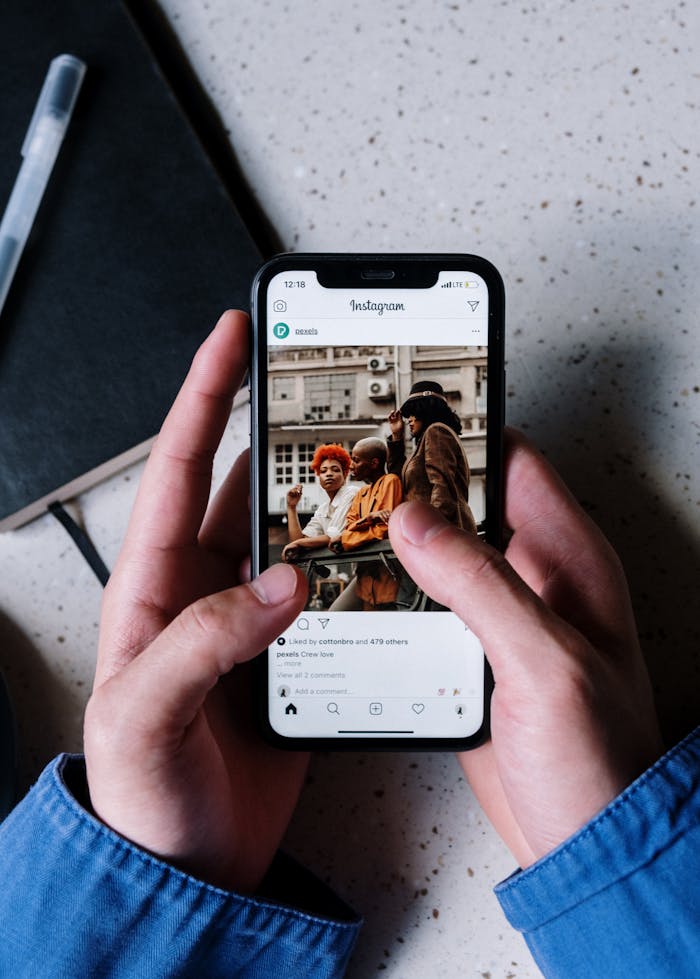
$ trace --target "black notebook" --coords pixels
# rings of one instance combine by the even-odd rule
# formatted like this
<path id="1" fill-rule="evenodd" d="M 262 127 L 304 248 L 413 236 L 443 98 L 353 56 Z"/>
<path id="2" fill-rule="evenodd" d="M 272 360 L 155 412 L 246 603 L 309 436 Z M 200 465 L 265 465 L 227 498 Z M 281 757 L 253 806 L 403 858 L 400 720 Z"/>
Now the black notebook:
<path id="1" fill-rule="evenodd" d="M 134 20 L 122 4 L 108 0 L 23 0 L 3 10 L 0 73 L 0 214 L 4 208 L 21 163 L 20 151 L 49 63 L 58 53 L 74 54 L 88 66 L 70 125 L 0 319 L 0 530 L 10 529 L 42 513 L 50 503 L 70 497 L 144 454 L 178 389 L 196 349 L 225 307 L 248 307 L 250 283 L 261 256 L 203 146 L 184 115 Z"/>

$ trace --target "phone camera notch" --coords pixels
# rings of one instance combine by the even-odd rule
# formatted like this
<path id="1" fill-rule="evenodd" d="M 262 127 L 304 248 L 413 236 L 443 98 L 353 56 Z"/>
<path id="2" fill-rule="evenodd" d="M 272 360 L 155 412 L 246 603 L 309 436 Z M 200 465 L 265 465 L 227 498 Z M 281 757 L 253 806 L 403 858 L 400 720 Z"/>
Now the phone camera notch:
<path id="1" fill-rule="evenodd" d="M 361 279 L 372 281 L 377 280 L 390 280 L 394 278 L 396 273 L 393 269 L 365 269 L 361 270 Z"/>

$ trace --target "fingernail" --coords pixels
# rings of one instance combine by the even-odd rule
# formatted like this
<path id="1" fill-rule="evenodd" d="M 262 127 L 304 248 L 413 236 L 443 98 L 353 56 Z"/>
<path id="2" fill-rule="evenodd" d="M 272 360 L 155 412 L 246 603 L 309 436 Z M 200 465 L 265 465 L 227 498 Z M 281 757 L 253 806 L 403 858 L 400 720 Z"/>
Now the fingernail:
<path id="1" fill-rule="evenodd" d="M 273 566 L 265 571 L 257 578 L 250 582 L 250 586 L 262 602 L 269 605 L 280 604 L 290 599 L 295 593 L 297 586 L 297 576 L 293 567 L 282 564 Z"/>
<path id="2" fill-rule="evenodd" d="M 415 545 L 424 545 L 441 532 L 448 526 L 434 508 L 425 504 L 413 503 L 403 506 L 399 514 L 401 531 L 404 537 L 411 543 Z"/>

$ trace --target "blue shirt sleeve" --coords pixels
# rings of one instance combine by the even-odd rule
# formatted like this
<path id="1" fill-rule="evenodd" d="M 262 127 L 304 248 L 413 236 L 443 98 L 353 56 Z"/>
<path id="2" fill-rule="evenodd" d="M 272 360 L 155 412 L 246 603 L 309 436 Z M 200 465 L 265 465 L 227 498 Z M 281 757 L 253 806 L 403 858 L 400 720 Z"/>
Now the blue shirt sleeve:
<path id="1" fill-rule="evenodd" d="M 495 892 L 510 923 L 522 933 L 543 975 L 565 979 L 632 977 L 636 979 L 689 979 L 698 975 L 700 954 L 700 727 L 653 766 L 580 831 L 542 860 L 498 885 Z"/>
<path id="2" fill-rule="evenodd" d="M 284 975 L 326 979 L 343 974 L 360 926 L 357 916 L 315 878 L 289 858 L 279 857 L 263 886 L 265 897 L 245 897 L 205 884 L 173 868 L 128 842 L 93 817 L 77 800 L 85 795 L 84 760 L 63 755 L 47 768 L 36 785 L 0 828 L 0 975 L 20 979 L 91 977 L 170 979 L 176 977 L 260 979 Z M 275 901 L 275 888 L 297 895 L 314 912 L 299 910 Z M 317 907 L 328 908 L 328 914 L 318 913 Z"/>

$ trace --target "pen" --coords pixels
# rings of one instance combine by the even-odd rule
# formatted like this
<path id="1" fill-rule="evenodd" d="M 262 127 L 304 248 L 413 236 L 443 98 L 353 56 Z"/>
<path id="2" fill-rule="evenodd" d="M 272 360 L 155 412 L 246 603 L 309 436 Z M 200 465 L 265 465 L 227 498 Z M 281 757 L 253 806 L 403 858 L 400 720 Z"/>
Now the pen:
<path id="1" fill-rule="evenodd" d="M 52 59 L 21 150 L 23 161 L 0 225 L 0 314 L 2 309 L 18 263 L 30 231 L 68 125 L 86 68 L 84 62 L 71 55 L 64 54 Z"/>

